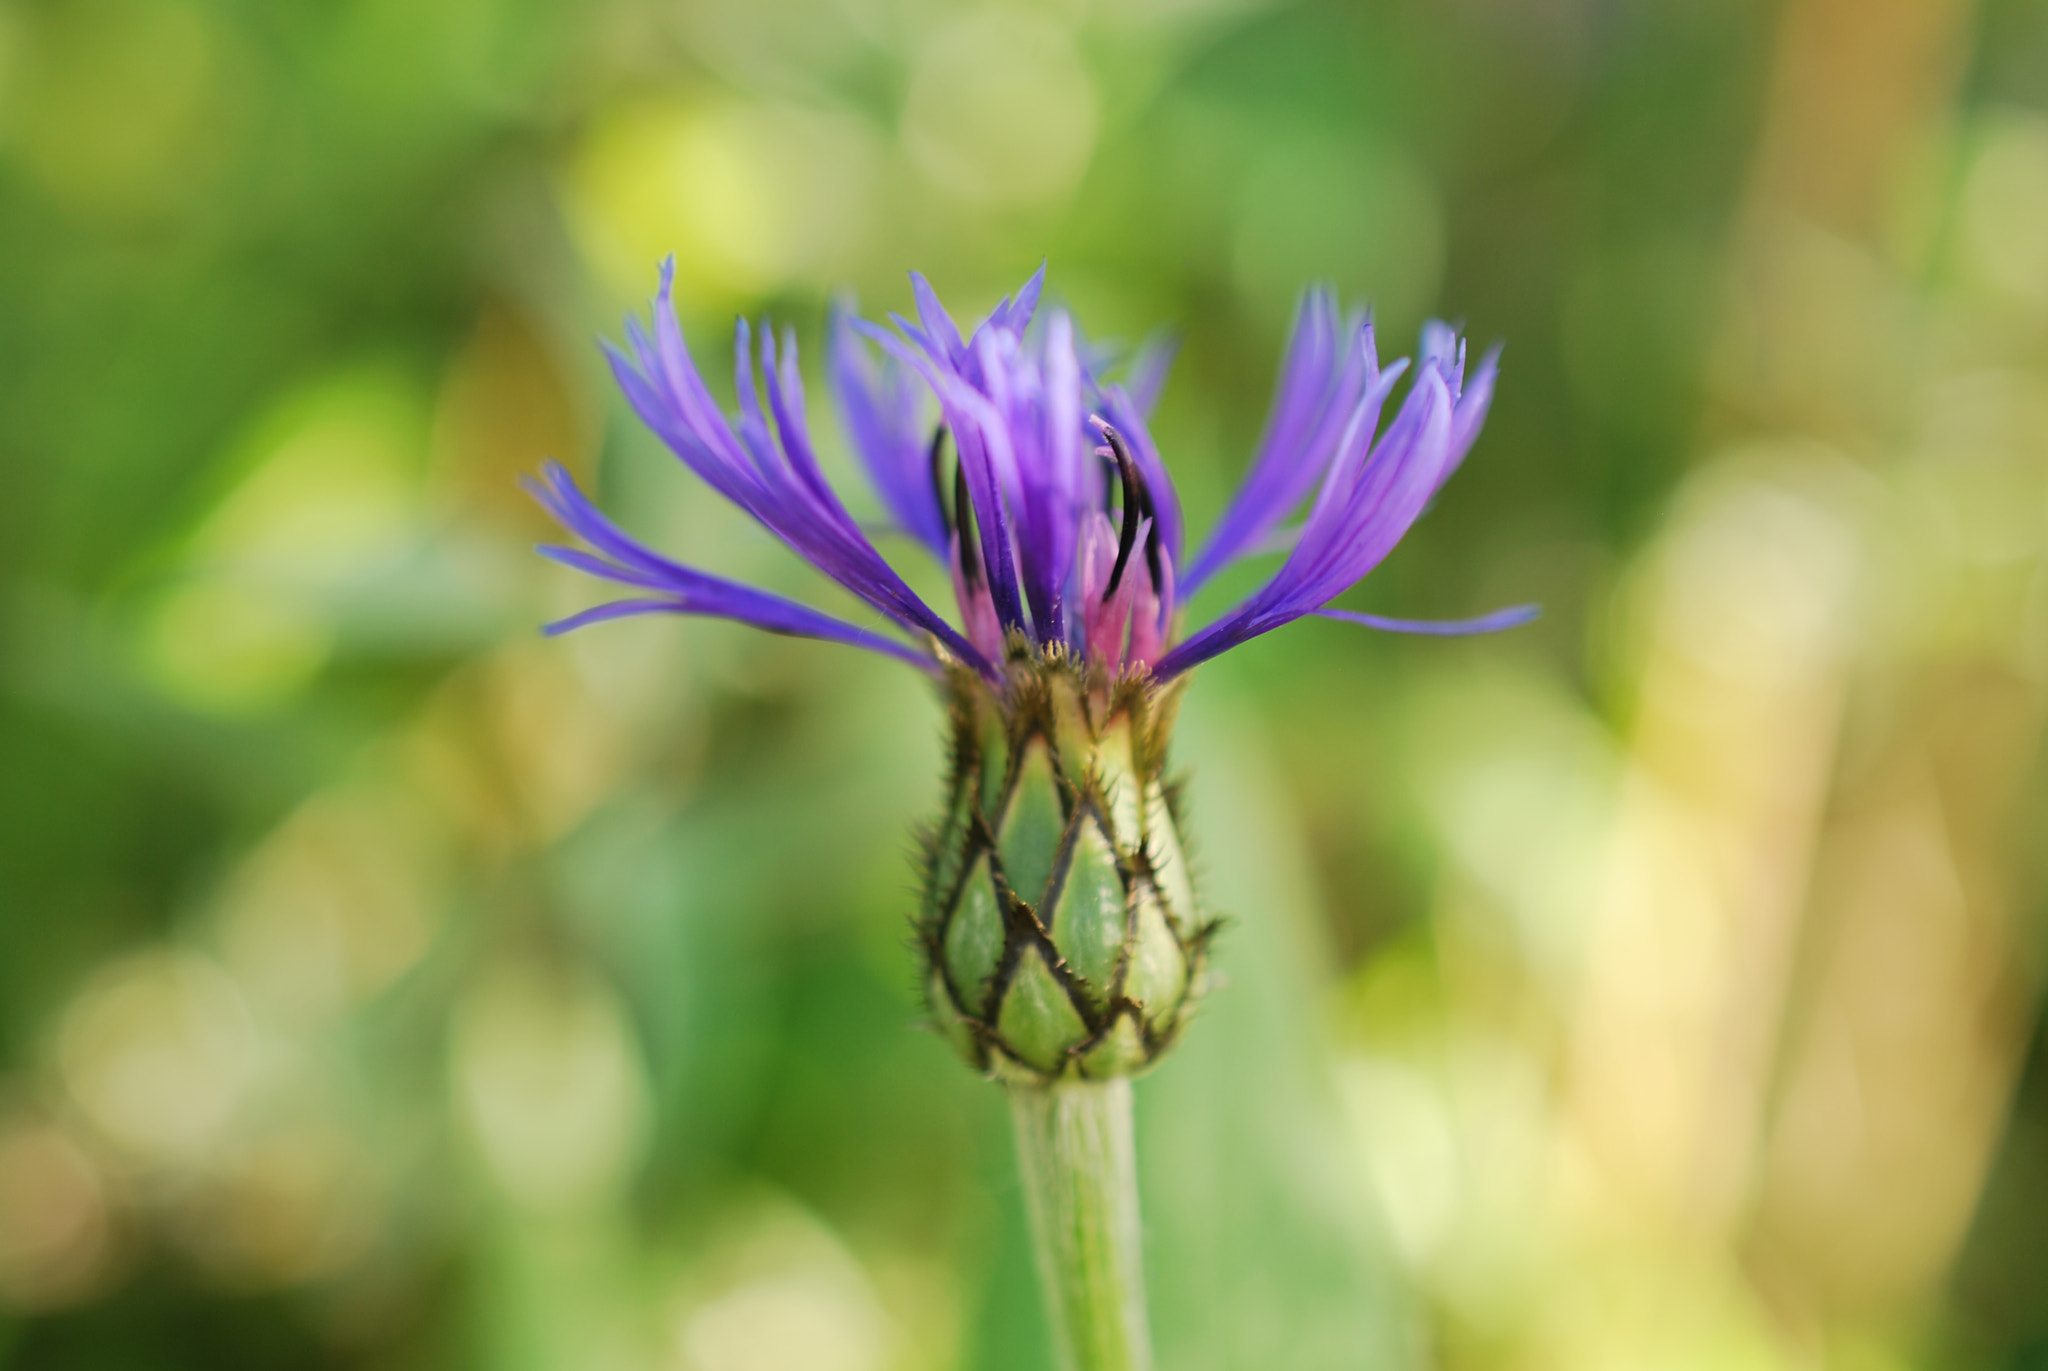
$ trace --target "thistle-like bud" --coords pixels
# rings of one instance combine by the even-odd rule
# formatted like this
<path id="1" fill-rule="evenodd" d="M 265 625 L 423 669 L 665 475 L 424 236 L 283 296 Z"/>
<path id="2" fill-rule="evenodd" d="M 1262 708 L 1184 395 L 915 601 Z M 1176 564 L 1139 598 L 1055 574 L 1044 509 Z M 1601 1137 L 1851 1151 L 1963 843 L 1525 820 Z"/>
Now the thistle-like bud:
<path id="1" fill-rule="evenodd" d="M 1206 950 L 1217 925 L 1203 919 L 1189 871 L 1173 787 L 1163 775 L 1179 682 L 1161 688 L 1142 672 L 1115 678 L 1058 651 L 1012 658 L 1004 690 L 963 668 L 949 674 L 950 769 L 944 818 L 928 835 L 918 935 L 927 960 L 927 992 L 934 1021 L 974 1067 L 1006 1079 L 1041 1082 L 1065 1078 L 1104 1079 L 1145 1071 L 1178 1037 L 1203 991 Z"/>
<path id="2" fill-rule="evenodd" d="M 947 567 L 958 602 L 957 623 L 934 611 L 873 545 L 817 464 L 793 337 L 735 325 L 738 420 L 718 412 L 673 315 L 673 262 L 665 263 L 650 325 L 633 322 L 611 365 L 632 407 L 690 469 L 880 617 L 869 627 L 675 561 L 629 538 L 554 464 L 532 491 L 582 546 L 543 546 L 544 555 L 631 592 L 550 625 L 548 632 L 650 613 L 714 616 L 881 653 L 943 680 L 950 702 L 953 759 L 945 813 L 929 841 L 919 930 L 933 1017 L 975 1066 L 1020 1081 L 1124 1077 L 1150 1065 L 1181 1031 L 1202 989 L 1205 951 L 1214 931 L 1196 901 L 1163 762 L 1177 692 L 1197 665 L 1308 615 L 1431 636 L 1495 631 L 1529 620 L 1533 606 L 1448 623 L 1399 619 L 1335 608 L 1332 602 L 1378 564 L 1456 470 L 1481 430 L 1497 376 L 1491 352 L 1468 377 L 1465 342 L 1447 325 L 1428 324 L 1395 418 L 1379 423 L 1408 361 L 1382 368 L 1369 315 L 1343 316 L 1328 290 L 1304 296 L 1267 431 L 1243 485 L 1199 550 L 1189 548 L 1179 500 L 1144 417 L 1162 374 L 1142 356 L 1118 383 L 1105 377 L 1064 311 L 1039 309 L 1043 268 L 976 327 L 961 331 L 922 277 L 913 276 L 918 315 L 892 332 L 835 312 L 829 370 L 851 443 L 894 524 Z M 1307 501 L 1280 569 L 1233 609 L 1182 637 L 1180 609 L 1219 570 L 1266 547 Z"/>

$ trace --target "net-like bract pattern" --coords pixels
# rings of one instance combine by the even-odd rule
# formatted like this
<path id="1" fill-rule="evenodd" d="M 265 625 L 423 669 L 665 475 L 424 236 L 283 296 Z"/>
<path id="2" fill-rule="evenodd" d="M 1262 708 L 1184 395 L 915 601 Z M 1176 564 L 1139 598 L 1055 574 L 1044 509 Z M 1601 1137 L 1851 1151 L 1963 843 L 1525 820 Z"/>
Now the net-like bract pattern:
<path id="1" fill-rule="evenodd" d="M 1143 1071 L 1176 1039 L 1202 993 L 1207 948 L 1217 926 L 1199 908 L 1164 750 L 1179 692 L 1110 682 L 1069 658 L 1019 670 L 1001 699 L 978 675 L 962 670 L 949 677 L 950 767 L 944 816 L 927 836 L 919 937 L 928 961 L 927 995 L 934 1020 L 972 1065 L 1001 1077 L 1100 1079 Z"/>

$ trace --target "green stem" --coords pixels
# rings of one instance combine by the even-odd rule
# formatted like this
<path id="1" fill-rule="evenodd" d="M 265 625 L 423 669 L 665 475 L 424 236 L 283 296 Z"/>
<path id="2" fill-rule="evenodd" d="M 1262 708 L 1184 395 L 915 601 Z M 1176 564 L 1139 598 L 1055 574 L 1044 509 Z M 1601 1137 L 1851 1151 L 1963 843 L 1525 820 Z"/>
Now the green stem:
<path id="1" fill-rule="evenodd" d="M 1143 1281 L 1129 1080 L 1120 1078 L 1104 1083 L 1068 1083 L 1045 1087 L 1015 1086 L 1010 1091 L 1020 1167 L 1027 1195 L 1038 1261 L 1061 1367 L 1066 1371 L 1152 1371 Z"/>

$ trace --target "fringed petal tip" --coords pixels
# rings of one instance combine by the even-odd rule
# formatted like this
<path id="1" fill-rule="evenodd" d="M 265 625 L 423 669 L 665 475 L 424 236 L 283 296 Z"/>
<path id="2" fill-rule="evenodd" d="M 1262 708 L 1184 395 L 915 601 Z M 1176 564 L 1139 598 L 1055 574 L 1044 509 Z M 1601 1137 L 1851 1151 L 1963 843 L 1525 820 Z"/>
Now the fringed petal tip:
<path id="1" fill-rule="evenodd" d="M 1144 338 L 1133 351 L 1126 365 L 1122 385 L 1141 416 L 1149 418 L 1156 408 L 1171 369 L 1181 350 L 1183 339 L 1177 331 L 1162 328 Z"/>
<path id="2" fill-rule="evenodd" d="M 986 329 L 998 329 L 1021 335 L 1029 325 L 1036 312 L 1043 288 L 1047 265 L 1047 259 L 1041 259 L 1039 266 L 1015 294 L 1003 297 L 975 332 L 976 340 Z M 921 279 L 913 273 L 913 280 Z"/>
<path id="3" fill-rule="evenodd" d="M 596 622 L 646 613 L 675 613 L 728 619 L 774 633 L 840 643 L 881 653 L 933 673 L 942 669 L 931 652 L 916 648 L 778 595 L 706 573 L 657 555 L 626 536 L 590 504 L 561 463 L 547 462 L 543 469 L 545 482 L 523 477 L 524 486 L 564 527 L 597 551 L 547 544 L 536 549 L 543 557 L 594 577 L 653 593 L 649 596 L 609 602 L 546 625 L 542 632 L 553 637 Z"/>
<path id="4" fill-rule="evenodd" d="M 593 623 L 648 613 L 671 612 L 686 612 L 681 604 L 673 599 L 626 599 L 608 602 L 542 625 L 539 631 L 546 637 L 557 637 Z"/>
<path id="5" fill-rule="evenodd" d="M 1541 607 L 1533 603 L 1503 609 L 1481 616 L 1459 620 L 1414 620 L 1388 617 L 1347 610 L 1325 608 L 1314 611 L 1315 616 L 1356 624 L 1383 631 L 1425 636 L 1451 637 L 1495 633 L 1527 624 L 1540 616 Z"/>
<path id="6" fill-rule="evenodd" d="M 661 613 L 724 619 L 783 636 L 811 639 L 862 648 L 906 663 L 934 676 L 944 673 L 944 665 L 937 657 L 809 608 L 751 588 L 735 587 L 741 593 L 730 596 L 711 594 L 701 598 L 683 593 L 610 601 L 545 624 L 540 630 L 545 637 L 556 637 L 593 624 L 633 616 Z"/>

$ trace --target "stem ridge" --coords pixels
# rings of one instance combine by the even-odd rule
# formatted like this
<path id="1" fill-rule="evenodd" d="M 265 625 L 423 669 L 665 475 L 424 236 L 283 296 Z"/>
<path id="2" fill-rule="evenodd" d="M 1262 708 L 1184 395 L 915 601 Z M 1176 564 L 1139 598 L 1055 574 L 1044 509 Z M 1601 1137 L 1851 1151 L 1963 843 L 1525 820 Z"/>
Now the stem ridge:
<path id="1" fill-rule="evenodd" d="M 1039 1272 L 1062 1371 L 1153 1371 L 1143 1283 L 1141 1241 L 1129 1080 L 1121 1077 L 1104 1082 L 1069 1081 L 1045 1086 L 1015 1085 L 1010 1091 L 1019 1162 L 1027 1198 Z"/>

